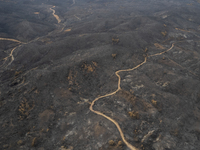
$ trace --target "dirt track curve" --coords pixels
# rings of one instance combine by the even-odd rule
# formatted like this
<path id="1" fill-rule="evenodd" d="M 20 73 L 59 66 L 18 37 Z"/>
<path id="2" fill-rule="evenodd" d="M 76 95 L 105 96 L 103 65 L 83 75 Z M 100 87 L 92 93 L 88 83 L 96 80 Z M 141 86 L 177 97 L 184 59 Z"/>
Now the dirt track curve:
<path id="1" fill-rule="evenodd" d="M 136 67 L 124 70 L 119 70 L 115 72 L 115 73 L 118 78 L 118 86 L 117 90 L 111 93 L 95 98 L 92 102 L 89 109 L 96 114 L 101 116 L 107 119 L 113 123 L 114 123 L 118 130 L 123 141 L 129 149 L 134 150 L 138 150 L 137 148 L 132 145 L 125 139 L 124 134 L 118 123 L 113 119 L 98 111 L 95 111 L 93 108 L 94 105 L 96 101 L 97 101 L 102 98 L 114 95 L 115 94 L 120 90 L 121 90 L 121 78 L 119 74 L 121 72 L 125 72 L 132 71 L 138 68 L 147 62 L 147 58 L 150 57 L 161 55 L 173 49 L 175 43 L 173 43 L 171 47 L 168 49 L 162 52 L 151 55 L 145 57 L 144 61 L 138 65 Z"/>
<path id="2" fill-rule="evenodd" d="M 41 37 L 37 37 L 37 38 L 30 41 L 26 43 L 20 41 L 15 39 L 7 38 L 0 38 L 0 40 L 5 41 L 10 41 L 19 43 L 20 45 L 17 46 L 13 48 L 8 56 L 2 59 L 3 60 L 5 61 L 3 63 L 0 67 L 2 67 L 8 59 L 9 58 L 11 57 L 11 61 L 5 66 L 5 68 L 11 64 L 12 64 L 12 63 L 14 60 L 15 59 L 13 55 L 13 52 L 18 48 L 25 44 L 31 43 L 31 42 L 39 40 Z M 58 25 L 61 21 L 61 20 L 58 15 L 55 15 L 55 10 L 51 8 L 54 8 L 56 6 L 54 6 L 49 9 L 53 11 L 52 15 L 57 19 L 58 23 Z M 60 32 L 65 28 L 63 27 Z M 54 33 L 52 32 L 48 33 L 48 36 L 50 33 Z"/>
<path id="3" fill-rule="evenodd" d="M 55 14 L 55 10 L 51 8 L 55 8 L 55 6 L 54 6 L 49 9 L 53 11 L 52 14 L 57 20 L 59 24 L 61 21 L 61 20 L 58 15 Z"/>
<path id="4" fill-rule="evenodd" d="M 11 41 L 19 43 L 23 43 L 22 42 L 15 39 L 5 38 L 0 38 L 0 40 L 4 40 Z"/>
<path id="5" fill-rule="evenodd" d="M 146 63 L 148 58 L 150 57 L 157 56 L 161 55 L 173 49 L 175 44 L 176 43 L 173 43 L 170 48 L 166 50 L 159 53 L 154 54 L 147 56 L 145 56 L 144 61 L 139 64 L 136 66 L 132 68 L 123 70 L 119 70 L 115 72 L 115 74 L 118 78 L 118 87 L 114 92 L 103 95 L 96 98 L 92 101 L 90 106 L 89 109 L 94 113 L 103 117 L 107 119 L 113 123 L 114 123 L 118 130 L 123 141 L 130 150 L 138 150 L 137 148 L 132 145 L 126 140 L 123 132 L 121 128 L 117 122 L 115 120 L 108 116 L 100 112 L 93 109 L 93 107 L 96 101 L 100 100 L 101 98 L 108 97 L 114 95 L 119 91 L 121 90 L 121 79 L 120 72 L 125 72 L 132 71 L 140 67 Z M 4 38 L 0 38 L 0 40 L 5 40 L 19 43 L 19 45 L 13 48 L 8 56 L 3 59 L 4 61 L 2 65 L 0 66 L 3 66 L 8 59 L 9 58 L 11 58 L 11 60 L 7 65 L 6 67 L 10 65 L 14 60 L 13 52 L 22 45 L 27 44 L 31 42 L 30 40 L 28 43 L 24 43 L 20 41 L 14 39 Z M 52 14 L 56 19 L 58 23 L 58 25 L 61 21 L 61 20 L 58 15 L 55 14 L 55 10 L 54 9 L 52 9 L 56 7 L 54 6 L 49 9 L 52 11 Z M 34 41 L 38 40 L 41 37 L 31 40 Z M 77 19 L 82 20 L 75 15 L 74 15 Z M 176 30 L 178 30 L 183 31 L 183 30 L 177 28 Z M 73 0 L 73 5 L 75 4 L 75 0 Z M 194 75 L 195 75 L 193 72 L 189 71 L 190 72 Z M 63 27 L 61 31 L 65 28 Z"/>

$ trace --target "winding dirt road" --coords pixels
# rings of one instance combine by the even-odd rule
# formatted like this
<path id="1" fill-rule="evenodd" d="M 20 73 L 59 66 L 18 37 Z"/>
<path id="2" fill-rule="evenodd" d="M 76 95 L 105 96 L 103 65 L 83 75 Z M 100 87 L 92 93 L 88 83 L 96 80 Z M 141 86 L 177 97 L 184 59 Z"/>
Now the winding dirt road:
<path id="1" fill-rule="evenodd" d="M 118 86 L 117 90 L 111 93 L 95 98 L 92 102 L 89 108 L 92 112 L 103 117 L 107 119 L 113 123 L 114 123 L 118 130 L 123 141 L 127 146 L 130 150 L 138 150 L 137 148 L 132 145 L 125 139 L 124 134 L 118 123 L 113 119 L 98 111 L 95 111 L 93 108 L 94 105 L 96 101 L 97 101 L 102 98 L 114 95 L 115 94 L 120 90 L 121 90 L 121 78 L 119 74 L 121 72 L 125 72 L 132 71 L 138 68 L 147 62 L 147 58 L 150 57 L 161 55 L 169 51 L 173 48 L 175 43 L 173 43 L 171 47 L 168 49 L 160 53 L 158 53 L 148 56 L 145 57 L 144 61 L 135 67 L 130 69 L 123 70 L 119 70 L 115 72 L 115 73 L 118 78 Z"/>
<path id="2" fill-rule="evenodd" d="M 0 67 L 3 66 L 8 59 L 9 58 L 11 57 L 11 61 L 8 63 L 6 67 L 10 65 L 14 60 L 14 58 L 13 53 L 15 49 L 19 47 L 23 44 L 24 44 L 24 43 L 15 39 L 5 38 L 0 38 L 0 40 L 1 40 L 5 41 L 3 40 L 10 41 L 19 43 L 21 44 L 17 46 L 12 49 L 10 53 L 7 57 L 3 58 L 4 62 L 3 63 Z"/>
<path id="3" fill-rule="evenodd" d="M 147 56 L 144 59 L 144 61 L 135 67 L 129 69 L 121 70 L 116 71 L 115 74 L 118 78 L 118 87 L 114 92 L 106 94 L 107 95 L 100 96 L 94 99 L 91 104 L 89 108 L 92 112 L 105 118 L 112 122 L 117 128 L 123 141 L 129 149 L 134 150 L 138 150 L 137 148 L 132 145 L 126 140 L 123 132 L 121 128 L 117 122 L 115 120 L 108 116 L 100 112 L 93 109 L 93 105 L 94 106 L 96 101 L 100 100 L 101 98 L 108 97 L 114 95 L 119 91 L 121 90 L 121 76 L 118 74 L 121 72 L 125 72 L 132 71 L 140 67 L 146 63 L 147 62 L 147 58 L 150 57 L 161 55 L 173 49 L 175 43 L 173 43 L 171 47 L 168 49 L 162 52 Z M 17 46 L 13 48 L 8 56 L 3 59 L 4 61 L 3 66 L 8 59 L 9 58 L 11 58 L 11 60 L 7 65 L 6 67 L 10 65 L 14 60 L 13 52 L 18 48 L 22 46 L 23 44 L 27 44 L 31 42 L 34 41 L 38 40 L 41 37 L 39 37 L 34 40 L 28 42 L 28 43 L 24 43 L 20 41 L 14 39 L 4 38 L 0 38 L 0 40 L 5 40 L 19 43 L 20 45 Z M 49 9 L 52 11 L 52 14 L 56 19 L 59 24 L 61 21 L 61 20 L 58 15 L 55 14 L 55 10 L 54 9 L 52 9 L 56 7 L 54 6 Z M 78 19 L 80 19 L 75 14 L 74 16 Z M 73 4 L 75 4 L 75 0 L 73 0 Z M 64 28 L 63 26 L 62 31 Z M 179 29 L 178 29 L 176 30 L 181 30 Z M 181 31 L 183 31 L 182 29 Z"/>
<path id="4" fill-rule="evenodd" d="M 8 55 L 6 59 L 7 61 L 7 58 L 11 57 L 11 60 L 6 67 L 10 65 L 14 60 L 14 58 L 13 53 L 15 49 L 21 46 L 21 45 L 18 46 L 12 49 L 10 55 L 9 53 L 9 57 Z"/>
<path id="5" fill-rule="evenodd" d="M 54 6 L 49 9 L 53 11 L 52 14 L 57 20 L 59 24 L 61 21 L 61 20 L 58 15 L 55 14 L 55 10 L 52 8 L 55 8 L 55 6 Z"/>
<path id="6" fill-rule="evenodd" d="M 23 43 L 22 42 L 15 39 L 5 38 L 0 38 L 0 40 L 4 40 L 11 41 L 19 43 Z"/>
<path id="7" fill-rule="evenodd" d="M 36 41 L 45 36 L 41 36 L 43 37 L 37 37 L 37 38 L 30 41 L 26 43 L 20 41 L 15 39 L 7 38 L 0 38 L 0 40 L 5 41 L 10 41 L 19 43 L 20 45 L 17 46 L 13 48 L 8 56 L 2 59 L 3 60 L 5 61 L 3 63 L 0 67 L 2 67 L 8 59 L 9 58 L 11 57 L 11 61 L 6 65 L 6 67 L 10 65 L 14 60 L 15 59 L 13 55 L 13 52 L 18 48 L 25 44 L 32 43 L 30 42 Z M 61 21 L 58 15 L 55 14 L 55 10 L 51 8 L 54 8 L 55 6 L 54 6 L 49 9 L 53 11 L 53 13 L 52 13 L 55 18 L 56 18 L 59 24 Z M 50 33 L 54 33 L 52 32 L 48 33 L 48 36 Z M 63 27 L 61 31 L 65 28 Z"/>

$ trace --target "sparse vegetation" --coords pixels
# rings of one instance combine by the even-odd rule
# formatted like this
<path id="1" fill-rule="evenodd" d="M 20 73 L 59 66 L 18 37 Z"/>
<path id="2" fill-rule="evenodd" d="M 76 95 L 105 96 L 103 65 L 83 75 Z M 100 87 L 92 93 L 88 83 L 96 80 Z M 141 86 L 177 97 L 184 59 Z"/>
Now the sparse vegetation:
<path id="1" fill-rule="evenodd" d="M 157 107 L 157 101 L 156 101 L 152 99 L 151 101 L 155 108 L 156 105 Z"/>
<path id="2" fill-rule="evenodd" d="M 110 140 L 108 143 L 110 148 L 117 149 L 115 148 L 119 149 L 120 148 L 121 149 L 123 145 L 123 142 L 119 140 L 117 143 L 117 141 L 115 142 L 114 140 Z"/>
<path id="3" fill-rule="evenodd" d="M 157 43 L 154 43 L 154 46 L 157 48 L 161 49 L 165 49 L 163 46 Z"/>
<path id="4" fill-rule="evenodd" d="M 21 71 L 16 71 L 15 73 L 15 77 L 21 74 L 23 72 Z"/>
<path id="5" fill-rule="evenodd" d="M 33 101 L 32 105 L 31 103 L 31 107 L 30 105 L 27 101 L 27 100 L 25 97 L 24 99 L 20 104 L 19 109 L 18 109 L 20 113 L 20 117 L 19 115 L 20 120 L 22 120 L 26 118 L 27 116 L 28 118 L 29 113 L 34 107 L 35 106 Z"/>
<path id="6" fill-rule="evenodd" d="M 136 97 L 137 96 L 133 95 L 134 91 L 131 92 L 131 93 L 128 91 L 122 90 L 121 89 L 118 93 L 119 96 L 124 98 L 128 101 L 134 106 L 135 105 Z"/>
<path id="7" fill-rule="evenodd" d="M 115 144 L 116 143 L 112 140 L 111 140 L 108 142 L 110 146 L 114 146 Z"/>
<path id="8" fill-rule="evenodd" d="M 71 69 L 69 72 L 69 74 L 67 78 L 70 86 L 71 85 L 76 84 L 77 85 L 76 79 L 77 75 L 77 72 L 74 73 L 74 71 L 73 73 Z"/>
<path id="9" fill-rule="evenodd" d="M 160 33 L 165 37 L 166 37 L 167 33 L 167 31 L 164 31 Z"/>
<path id="10" fill-rule="evenodd" d="M 17 143 L 18 145 L 22 145 L 23 143 L 22 139 L 21 141 L 20 139 Z"/>
<path id="11" fill-rule="evenodd" d="M 116 54 L 112 54 L 112 58 L 115 59 L 116 58 Z"/>
<path id="12" fill-rule="evenodd" d="M 92 60 L 92 64 L 89 64 L 85 63 L 81 66 L 85 71 L 89 73 L 90 72 L 95 72 L 97 65 L 97 63 L 93 61 Z"/>
<path id="13" fill-rule="evenodd" d="M 171 129 L 170 134 L 174 136 L 178 136 L 179 134 L 179 130 L 177 128 L 172 130 Z"/>
<path id="14" fill-rule="evenodd" d="M 119 42 L 119 38 L 112 38 L 112 44 L 118 44 Z"/>
<path id="15" fill-rule="evenodd" d="M 128 111 L 129 116 L 135 119 L 139 119 L 139 112 L 135 111 L 130 111 L 129 113 Z"/>

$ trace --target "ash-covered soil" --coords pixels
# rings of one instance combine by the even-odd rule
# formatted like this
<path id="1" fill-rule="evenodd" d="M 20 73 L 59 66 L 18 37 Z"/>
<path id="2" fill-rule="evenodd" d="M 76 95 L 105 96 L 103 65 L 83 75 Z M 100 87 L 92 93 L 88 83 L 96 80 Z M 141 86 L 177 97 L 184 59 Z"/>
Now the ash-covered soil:
<path id="1" fill-rule="evenodd" d="M 146 63 L 131 71 L 120 72 L 121 89 L 115 94 L 102 98 L 95 102 L 93 109 L 98 111 L 115 120 L 119 125 L 127 141 L 139 150 L 200 150 L 200 144 L 200 21 L 200 1 L 196 0 L 109 0 L 11 0 L 0 0 L 0 7 L 0 128 L 0 149 L 5 150 L 125 150 L 129 149 L 123 141 L 116 126 L 109 120 L 92 112 L 89 108 L 93 100 L 100 96 L 114 92 L 118 87 L 118 78 L 115 73 L 118 70 L 133 68 L 141 63 L 147 58 Z"/>

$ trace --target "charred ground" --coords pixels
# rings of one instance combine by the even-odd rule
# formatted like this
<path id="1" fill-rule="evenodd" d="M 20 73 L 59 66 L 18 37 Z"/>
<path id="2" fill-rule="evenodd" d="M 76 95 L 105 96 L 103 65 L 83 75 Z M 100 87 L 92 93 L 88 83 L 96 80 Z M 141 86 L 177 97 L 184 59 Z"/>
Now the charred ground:
<path id="1" fill-rule="evenodd" d="M 0 40 L 0 126 L 0 149 L 39 150 L 95 150 L 124 150 L 128 149 L 122 140 L 117 129 L 112 122 L 91 112 L 89 108 L 92 101 L 98 96 L 113 92 L 117 89 L 118 79 L 114 72 L 118 70 L 132 68 L 144 61 L 145 57 L 168 50 L 174 42 L 175 45 L 173 49 L 161 55 L 149 57 L 144 65 L 130 72 L 121 72 L 121 90 L 114 95 L 99 100 L 95 103 L 94 108 L 112 118 L 118 122 L 128 142 L 139 149 L 152 150 L 196 150 L 200 147 L 199 143 L 200 135 L 200 33 L 199 9 L 200 5 L 197 1 L 175 1 L 165 0 L 161 2 L 156 0 L 141 0 L 109 1 L 99 0 L 75 1 L 71 0 L 27 1 L 23 0 L 13 1 L 0 1 L 0 38 L 16 39 L 22 43 L 8 40 Z M 61 20 L 59 24 L 50 8 L 54 9 Z"/>

